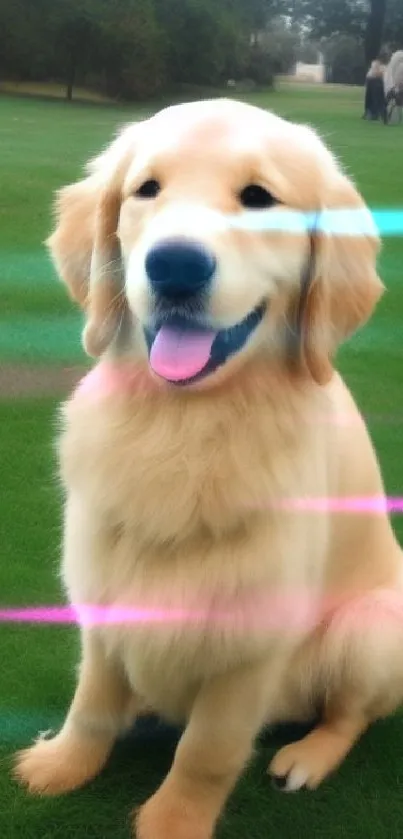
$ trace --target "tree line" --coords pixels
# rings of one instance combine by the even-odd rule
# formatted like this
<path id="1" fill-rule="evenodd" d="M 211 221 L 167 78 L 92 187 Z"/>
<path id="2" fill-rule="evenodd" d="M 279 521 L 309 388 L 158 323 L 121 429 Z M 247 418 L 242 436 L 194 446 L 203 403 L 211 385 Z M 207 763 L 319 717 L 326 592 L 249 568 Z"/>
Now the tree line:
<path id="1" fill-rule="evenodd" d="M 75 84 L 85 84 L 111 96 L 139 100 L 165 93 L 184 85 L 218 87 L 231 81 L 248 84 L 271 85 L 275 74 L 288 72 L 296 60 L 315 59 L 318 49 L 323 52 L 334 81 L 356 82 L 363 80 L 366 68 L 385 43 L 391 49 L 403 47 L 403 0 L 0 0 L 0 75 L 1 79 L 61 81 L 65 84 L 67 98 L 72 98 Z"/>

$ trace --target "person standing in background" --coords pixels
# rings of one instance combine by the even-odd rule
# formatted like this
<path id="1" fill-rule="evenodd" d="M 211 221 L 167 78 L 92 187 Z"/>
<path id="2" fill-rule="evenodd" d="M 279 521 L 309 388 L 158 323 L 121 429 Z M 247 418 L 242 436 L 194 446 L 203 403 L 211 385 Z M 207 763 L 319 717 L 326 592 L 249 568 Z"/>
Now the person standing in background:
<path id="1" fill-rule="evenodd" d="M 372 62 L 371 66 L 367 74 L 366 81 L 365 92 L 364 119 L 372 120 L 385 119 L 386 102 L 384 83 L 385 66 L 379 58 Z"/>

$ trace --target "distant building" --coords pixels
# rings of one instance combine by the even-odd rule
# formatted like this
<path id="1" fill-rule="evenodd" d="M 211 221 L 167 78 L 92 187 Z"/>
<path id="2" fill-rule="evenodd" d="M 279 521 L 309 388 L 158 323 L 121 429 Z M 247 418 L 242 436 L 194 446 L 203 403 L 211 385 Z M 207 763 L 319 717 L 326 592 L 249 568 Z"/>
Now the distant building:
<path id="1" fill-rule="evenodd" d="M 297 81 L 321 84 L 326 83 L 326 68 L 323 55 L 319 53 L 318 58 L 318 63 L 312 64 L 308 64 L 301 62 L 296 63 L 293 76 Z"/>

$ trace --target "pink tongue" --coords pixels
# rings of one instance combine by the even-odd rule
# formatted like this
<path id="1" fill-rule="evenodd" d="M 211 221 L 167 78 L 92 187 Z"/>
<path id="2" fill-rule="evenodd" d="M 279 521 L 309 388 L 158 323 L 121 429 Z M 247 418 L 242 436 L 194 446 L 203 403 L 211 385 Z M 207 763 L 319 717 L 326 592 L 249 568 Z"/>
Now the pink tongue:
<path id="1" fill-rule="evenodd" d="M 212 345 L 217 333 L 212 331 L 183 330 L 162 326 L 159 331 L 152 346 L 150 356 L 150 364 L 155 373 L 166 379 L 173 381 L 181 381 L 192 377 L 201 371 L 205 366 L 209 359 Z"/>

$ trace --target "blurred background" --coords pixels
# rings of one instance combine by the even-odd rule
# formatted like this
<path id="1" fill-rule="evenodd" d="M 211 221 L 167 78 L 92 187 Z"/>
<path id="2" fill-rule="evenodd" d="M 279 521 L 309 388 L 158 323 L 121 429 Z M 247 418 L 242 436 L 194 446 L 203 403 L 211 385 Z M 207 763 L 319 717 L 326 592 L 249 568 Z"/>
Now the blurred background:
<path id="1" fill-rule="evenodd" d="M 40 93 L 42 83 L 63 85 L 66 97 L 72 99 L 76 88 L 86 87 L 98 95 L 134 101 L 166 95 L 196 87 L 211 88 L 231 85 L 241 89 L 273 85 L 277 75 L 347 84 L 363 84 L 368 66 L 381 50 L 393 51 L 403 45 L 403 0 L 11 0 L 0 0 L 0 76 L 3 89 L 21 89 L 22 84 Z M 314 71 L 315 64 L 323 69 Z"/>

